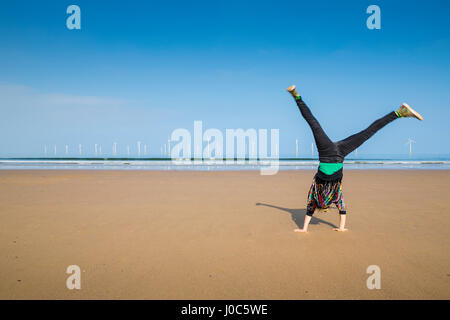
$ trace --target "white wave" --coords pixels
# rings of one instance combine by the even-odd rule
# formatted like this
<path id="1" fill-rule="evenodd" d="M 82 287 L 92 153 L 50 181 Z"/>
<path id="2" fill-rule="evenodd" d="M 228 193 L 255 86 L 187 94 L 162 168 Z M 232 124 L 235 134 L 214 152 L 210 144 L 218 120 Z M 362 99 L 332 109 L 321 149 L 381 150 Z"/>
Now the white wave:
<path id="1" fill-rule="evenodd" d="M 0 159 L 0 169 L 108 169 L 119 170 L 123 169 L 144 170 L 257 170 L 264 166 L 271 165 L 273 162 L 267 159 L 253 162 L 245 161 L 238 162 L 234 161 L 210 160 L 201 161 L 197 160 L 192 161 L 188 160 L 184 160 L 175 162 L 170 160 L 129 160 L 99 159 L 97 160 L 87 159 Z M 450 169 L 450 161 L 446 160 L 349 160 L 344 162 L 344 169 L 446 169 Z M 281 170 L 312 169 L 317 168 L 319 162 L 316 160 L 279 160 L 278 164 Z"/>

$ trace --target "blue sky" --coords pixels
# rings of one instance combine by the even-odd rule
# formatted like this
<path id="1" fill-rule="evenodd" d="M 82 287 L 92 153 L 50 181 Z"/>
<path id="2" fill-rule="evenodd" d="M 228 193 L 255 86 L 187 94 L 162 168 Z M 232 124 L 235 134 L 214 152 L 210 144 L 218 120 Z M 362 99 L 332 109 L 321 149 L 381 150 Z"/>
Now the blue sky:
<path id="1" fill-rule="evenodd" d="M 125 146 L 130 145 L 132 154 L 136 152 L 136 140 L 147 144 L 150 154 L 159 155 L 161 147 L 175 128 L 193 129 L 193 120 L 203 120 L 203 128 L 253 128 L 280 129 L 280 156 L 294 155 L 296 138 L 300 141 L 300 155 L 310 155 L 312 134 L 285 88 L 294 83 L 332 140 L 339 140 L 364 128 L 377 118 L 396 108 L 405 100 L 425 117 L 424 123 L 404 118 L 391 124 L 358 149 L 360 154 L 408 154 L 406 143 L 409 136 L 416 141 L 414 152 L 425 154 L 450 154 L 450 132 L 448 122 L 450 114 L 450 3 L 446 1 L 133 1 L 18 1 L 2 3 L 0 11 L 0 156 L 42 156 L 44 144 L 51 150 L 56 143 L 60 157 L 67 143 L 71 154 L 75 155 L 78 144 L 82 143 L 86 154 L 93 153 L 95 143 L 102 146 L 104 153 L 110 153 L 114 140 L 118 143 L 119 152 L 125 152 Z M 71 3 L 81 7 L 81 30 L 68 30 L 66 9 Z M 381 8 L 381 30 L 368 30 L 366 8 L 373 3 Z"/>

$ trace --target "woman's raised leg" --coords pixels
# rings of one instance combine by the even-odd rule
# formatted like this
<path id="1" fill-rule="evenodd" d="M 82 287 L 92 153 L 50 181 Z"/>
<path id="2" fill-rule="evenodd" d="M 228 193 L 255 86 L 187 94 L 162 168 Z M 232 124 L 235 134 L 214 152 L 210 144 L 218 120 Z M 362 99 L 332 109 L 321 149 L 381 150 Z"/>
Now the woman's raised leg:
<path id="1" fill-rule="evenodd" d="M 311 128 L 319 154 L 324 151 L 333 146 L 333 143 L 326 134 L 318 121 L 312 114 L 308 107 L 303 101 L 300 95 L 296 92 L 295 86 L 292 86 L 286 89 L 295 99 L 298 107 L 302 115 Z"/>
<path id="2" fill-rule="evenodd" d="M 347 138 L 336 143 L 339 151 L 344 157 L 353 151 L 361 145 L 371 137 L 379 130 L 394 120 L 403 117 L 413 117 L 419 120 L 423 120 L 423 118 L 420 114 L 404 102 L 401 107 L 397 111 L 393 111 L 381 118 L 372 123 L 368 128 L 356 134 L 352 135 Z"/>

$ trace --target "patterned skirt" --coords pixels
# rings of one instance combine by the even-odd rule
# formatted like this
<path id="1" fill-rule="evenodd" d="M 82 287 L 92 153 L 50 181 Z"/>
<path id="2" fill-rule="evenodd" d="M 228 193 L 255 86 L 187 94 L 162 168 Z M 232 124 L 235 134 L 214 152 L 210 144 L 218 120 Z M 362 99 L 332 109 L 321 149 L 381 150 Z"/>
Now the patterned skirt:
<path id="1" fill-rule="evenodd" d="M 331 204 L 335 204 L 340 212 L 345 212 L 345 204 L 342 191 L 342 184 L 341 180 L 335 181 L 324 181 L 315 177 L 314 178 L 308 193 L 307 204 L 307 212 L 313 212 L 317 208 L 324 209 L 328 208 Z"/>

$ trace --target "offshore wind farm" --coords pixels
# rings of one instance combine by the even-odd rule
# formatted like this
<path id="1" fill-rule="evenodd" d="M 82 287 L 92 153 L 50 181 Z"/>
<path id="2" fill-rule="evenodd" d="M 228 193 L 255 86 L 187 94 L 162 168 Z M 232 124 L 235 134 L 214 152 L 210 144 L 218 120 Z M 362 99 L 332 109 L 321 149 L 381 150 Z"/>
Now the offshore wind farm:
<path id="1" fill-rule="evenodd" d="M 53 154 L 49 156 L 47 144 L 43 146 L 43 153 L 41 157 L 16 157 L 0 158 L 0 169 L 76 169 L 161 170 L 259 170 L 265 163 L 251 163 L 250 153 L 255 154 L 256 145 L 251 143 L 247 147 L 249 152 L 238 162 L 238 158 L 228 159 L 224 157 L 218 158 L 211 154 L 210 140 L 206 140 L 204 156 L 187 159 L 181 162 L 171 158 L 170 151 L 171 140 L 169 138 L 166 144 L 160 145 L 160 153 L 156 154 L 152 153 L 148 154 L 148 150 L 154 150 L 141 141 L 136 142 L 134 151 L 129 144 L 123 145 L 121 153 L 117 142 L 113 142 L 110 152 L 102 152 L 102 144 L 93 144 L 93 151 L 89 153 L 89 146 L 78 145 L 78 152 L 75 145 L 70 149 L 69 145 L 65 145 L 64 152 L 58 153 L 57 145 L 54 145 Z M 409 137 L 407 144 L 410 150 L 401 154 L 358 154 L 358 148 L 344 163 L 346 169 L 422 169 L 445 170 L 450 169 L 450 155 L 412 154 L 412 144 L 416 142 Z M 290 153 L 286 153 L 278 159 L 280 170 L 310 170 L 317 166 L 319 160 L 315 156 L 315 148 L 313 143 L 310 156 L 299 149 L 299 140 L 295 138 L 295 149 Z M 263 162 L 268 159 L 254 158 Z M 68 150 L 74 150 L 71 154 Z"/>

